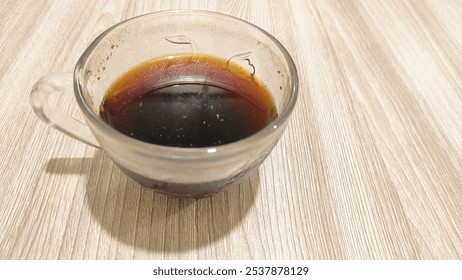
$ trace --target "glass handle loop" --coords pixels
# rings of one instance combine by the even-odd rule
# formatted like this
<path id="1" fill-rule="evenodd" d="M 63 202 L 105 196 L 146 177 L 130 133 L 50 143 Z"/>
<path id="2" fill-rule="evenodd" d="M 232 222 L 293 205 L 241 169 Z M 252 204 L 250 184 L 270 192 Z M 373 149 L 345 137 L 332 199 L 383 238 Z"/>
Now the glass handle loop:
<path id="1" fill-rule="evenodd" d="M 101 148 L 88 126 L 80 121 L 73 118 L 57 107 L 51 104 L 48 100 L 55 94 L 59 94 L 64 93 L 69 94 L 73 94 L 73 77 L 72 73 L 52 73 L 43 77 L 35 83 L 30 94 L 30 103 L 35 113 L 42 121 L 63 133 L 91 146 L 98 148 Z"/>

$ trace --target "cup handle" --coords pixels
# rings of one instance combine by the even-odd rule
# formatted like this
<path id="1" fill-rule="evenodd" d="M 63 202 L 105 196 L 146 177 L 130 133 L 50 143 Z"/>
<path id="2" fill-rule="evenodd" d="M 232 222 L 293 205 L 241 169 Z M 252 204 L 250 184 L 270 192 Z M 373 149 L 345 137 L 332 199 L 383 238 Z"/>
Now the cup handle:
<path id="1" fill-rule="evenodd" d="M 52 73 L 43 77 L 35 83 L 30 94 L 30 103 L 35 113 L 42 121 L 63 133 L 91 146 L 98 148 L 100 147 L 96 139 L 87 125 L 73 118 L 57 107 L 52 105 L 49 101 L 53 94 L 61 93 L 72 94 L 73 92 L 73 77 L 72 73 Z"/>

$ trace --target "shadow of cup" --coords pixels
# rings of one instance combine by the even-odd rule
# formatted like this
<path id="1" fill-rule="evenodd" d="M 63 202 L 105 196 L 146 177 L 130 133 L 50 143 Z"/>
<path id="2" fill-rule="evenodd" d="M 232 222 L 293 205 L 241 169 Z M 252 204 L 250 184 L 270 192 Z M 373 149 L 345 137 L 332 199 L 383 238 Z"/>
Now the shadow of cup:
<path id="1" fill-rule="evenodd" d="M 92 217 L 111 238 L 132 247 L 149 251 L 166 252 L 184 252 L 211 244 L 224 237 L 242 223 L 249 211 L 253 207 L 255 198 L 259 190 L 259 172 L 255 171 L 237 186 L 215 195 L 200 199 L 187 199 L 183 200 L 159 194 L 152 189 L 142 186 L 131 179 L 118 169 L 105 153 L 96 149 L 93 158 L 57 158 L 49 160 L 46 167 L 47 173 L 70 174 L 81 174 L 87 177 L 85 188 L 85 204 Z M 98 234 L 86 238 L 99 238 Z M 105 248 L 98 248 L 99 252 Z"/>

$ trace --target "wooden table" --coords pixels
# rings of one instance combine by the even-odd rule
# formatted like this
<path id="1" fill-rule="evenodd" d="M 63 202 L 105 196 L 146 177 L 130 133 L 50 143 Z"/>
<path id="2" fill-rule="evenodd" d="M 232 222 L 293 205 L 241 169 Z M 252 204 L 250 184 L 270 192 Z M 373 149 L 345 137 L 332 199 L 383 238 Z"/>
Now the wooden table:
<path id="1" fill-rule="evenodd" d="M 0 257 L 4 259 L 462 259 L 462 1 L 439 0 L 287 1 L 52 1 L 4 1 L 0 3 Z M 127 178 L 104 153 L 67 137 L 39 121 L 32 111 L 28 101 L 30 89 L 35 81 L 48 72 L 69 72 L 90 42 L 102 31 L 121 20 L 145 13 L 176 8 L 212 10 L 232 15 L 249 21 L 270 32 L 285 45 L 295 60 L 300 75 L 300 99 L 289 126 L 280 142 L 258 171 L 238 187 L 215 196 L 199 200 L 180 200 L 157 194 Z M 60 104 L 71 113 L 79 115 L 73 100 L 69 97 Z"/>

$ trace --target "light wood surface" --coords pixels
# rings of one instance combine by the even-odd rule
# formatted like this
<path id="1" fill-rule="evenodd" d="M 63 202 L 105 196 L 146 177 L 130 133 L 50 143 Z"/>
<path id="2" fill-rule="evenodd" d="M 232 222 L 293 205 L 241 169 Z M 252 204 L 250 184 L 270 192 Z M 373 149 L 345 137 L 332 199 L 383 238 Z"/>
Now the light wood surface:
<path id="1" fill-rule="evenodd" d="M 5 259 L 462 259 L 462 1 L 439 0 L 249 1 L 27 1 L 2 0 L 0 6 L 0 258 Z M 176 8 L 218 11 L 250 21 L 270 32 L 285 45 L 295 60 L 300 75 L 300 99 L 289 126 L 280 142 L 258 171 L 238 187 L 215 196 L 199 200 L 178 200 L 157 194 L 127 178 L 104 153 L 67 137 L 39 121 L 31 110 L 28 99 L 33 83 L 48 72 L 71 72 L 82 52 L 99 33 L 121 20 L 145 13 Z M 66 110 L 78 116 L 78 111 L 71 97 L 61 101 Z"/>

